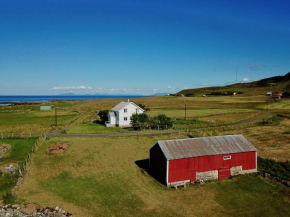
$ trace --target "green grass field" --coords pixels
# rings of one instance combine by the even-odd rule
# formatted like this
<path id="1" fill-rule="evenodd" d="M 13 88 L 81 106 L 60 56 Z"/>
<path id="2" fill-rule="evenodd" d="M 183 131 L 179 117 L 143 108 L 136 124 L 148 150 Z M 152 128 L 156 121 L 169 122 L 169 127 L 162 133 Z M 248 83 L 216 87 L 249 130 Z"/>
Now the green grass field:
<path id="1" fill-rule="evenodd" d="M 70 134 L 76 134 L 89 133 L 87 134 L 94 133 L 116 133 L 129 132 L 126 130 L 122 129 L 118 127 L 104 127 L 103 125 L 96 123 L 88 122 L 90 123 L 80 123 L 72 128 L 67 132 Z"/>
<path id="2" fill-rule="evenodd" d="M 287 196 L 289 189 L 266 180 L 256 175 L 249 175 L 241 176 L 228 180 L 207 182 L 204 186 L 193 186 L 176 190 L 167 188 L 147 174 L 142 173 L 141 169 L 136 165 L 136 161 L 148 158 L 148 150 L 157 140 L 178 138 L 177 134 L 172 136 L 167 136 L 150 138 L 142 135 L 139 139 L 133 137 L 109 138 L 92 138 L 52 139 L 46 142 L 37 152 L 30 167 L 30 173 L 18 191 L 19 199 L 29 203 L 35 203 L 41 206 L 53 206 L 57 205 L 72 212 L 77 216 L 232 216 L 237 212 L 237 216 L 260 216 L 261 212 L 265 216 L 286 216 L 290 211 L 289 200 L 287 203 Z M 65 153 L 58 155 L 48 155 L 44 153 L 45 147 L 57 141 L 69 143 L 69 149 Z"/>
<path id="3" fill-rule="evenodd" d="M 0 143 L 8 144 L 11 145 L 11 149 L 6 154 L 3 158 L 0 158 L 0 166 L 4 164 L 15 163 L 21 162 L 21 161 L 25 160 L 25 159 L 30 152 L 37 139 L 33 138 L 29 139 L 0 139 Z"/>
<path id="4" fill-rule="evenodd" d="M 32 133 L 33 134 L 38 134 L 48 132 L 54 129 L 59 129 L 65 126 L 74 120 L 79 116 L 79 113 L 72 111 L 64 110 L 60 108 L 59 109 L 57 117 L 58 127 L 55 127 L 55 115 L 54 111 L 39 111 L 39 106 L 27 107 L 29 106 L 14 106 L 10 107 L 5 107 L 5 109 L 1 108 L 0 113 L 0 133 L 6 134 L 10 133 L 19 134 L 23 133 L 28 134 Z M 68 105 L 63 103 L 65 107 Z"/>
<path id="5" fill-rule="evenodd" d="M 220 108 L 222 109 L 187 109 L 186 111 L 186 115 L 188 119 L 207 116 L 212 116 L 224 114 L 246 113 L 250 113 L 255 112 L 255 110 L 249 109 L 236 109 L 232 108 L 226 109 Z M 151 116 L 155 116 L 160 114 L 164 114 L 167 116 L 174 118 L 184 118 L 185 116 L 185 109 L 174 109 L 170 110 L 164 109 L 156 109 L 148 112 L 148 115 Z"/>

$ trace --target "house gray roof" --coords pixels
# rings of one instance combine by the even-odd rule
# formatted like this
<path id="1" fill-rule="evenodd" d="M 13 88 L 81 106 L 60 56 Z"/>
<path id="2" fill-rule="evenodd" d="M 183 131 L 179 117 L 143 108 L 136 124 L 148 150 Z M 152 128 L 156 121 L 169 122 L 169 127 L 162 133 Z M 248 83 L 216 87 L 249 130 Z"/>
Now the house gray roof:
<path id="1" fill-rule="evenodd" d="M 125 107 L 130 104 L 132 104 L 136 107 L 143 111 L 145 111 L 143 109 L 134 103 L 132 102 L 125 102 L 123 101 L 121 102 L 111 109 L 111 111 L 119 111 Z"/>
<path id="2" fill-rule="evenodd" d="M 115 113 L 113 112 L 109 112 L 109 114 L 111 117 L 115 117 Z"/>
<path id="3" fill-rule="evenodd" d="M 237 153 L 244 152 L 252 152 L 258 150 L 242 135 L 228 135 L 226 136 L 218 136 L 206 137 L 187 139 L 171 140 L 159 141 L 157 143 L 160 147 L 166 158 L 168 160 L 187 158 L 193 157 L 214 155 L 227 154 Z"/>

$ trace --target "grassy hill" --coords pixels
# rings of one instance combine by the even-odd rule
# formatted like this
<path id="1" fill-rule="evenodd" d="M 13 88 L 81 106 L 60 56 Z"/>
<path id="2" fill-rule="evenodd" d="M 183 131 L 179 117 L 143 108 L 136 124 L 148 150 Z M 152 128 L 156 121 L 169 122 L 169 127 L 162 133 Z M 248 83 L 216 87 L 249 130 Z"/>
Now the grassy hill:
<path id="1" fill-rule="evenodd" d="M 276 76 L 268 78 L 262 79 L 261 80 L 247 83 L 238 83 L 231 85 L 223 86 L 209 87 L 183 90 L 175 94 L 177 95 L 184 94 L 182 95 L 189 96 L 197 96 L 205 94 L 210 95 L 232 95 L 234 91 L 235 92 L 239 94 L 252 95 L 266 94 L 266 92 L 278 92 L 282 93 L 290 91 L 290 72 L 283 76 Z"/>

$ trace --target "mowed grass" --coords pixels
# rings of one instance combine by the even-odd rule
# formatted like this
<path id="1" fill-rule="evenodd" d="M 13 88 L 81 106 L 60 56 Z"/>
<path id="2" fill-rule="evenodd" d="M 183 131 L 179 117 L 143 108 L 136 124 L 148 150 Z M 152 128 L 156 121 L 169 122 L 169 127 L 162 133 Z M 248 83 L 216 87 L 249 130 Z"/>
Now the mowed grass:
<path id="1" fill-rule="evenodd" d="M 271 183 L 264 179 L 255 175 L 240 176 L 230 180 L 208 182 L 203 186 L 193 186 L 176 190 L 167 188 L 151 177 L 148 173 L 144 174 L 135 162 L 139 160 L 147 159 L 150 147 L 158 140 L 181 138 L 176 135 L 150 138 L 146 136 L 142 136 L 138 139 L 134 137 L 90 138 L 79 138 L 51 139 L 38 149 L 32 160 L 29 173 L 18 191 L 19 199 L 29 203 L 35 203 L 41 206 L 59 206 L 72 213 L 76 216 L 233 216 L 236 209 L 244 211 L 236 214 L 243 216 L 259 216 L 262 212 L 266 217 L 268 209 L 272 217 L 273 210 L 277 210 L 275 216 L 286 216 L 290 211 L 290 206 L 283 191 L 289 191 L 284 187 Z M 57 155 L 49 155 L 44 153 L 45 148 L 49 145 L 58 141 L 69 143 L 69 149 L 65 153 Z M 236 198 L 237 202 L 233 202 Z M 236 205 L 228 205 L 232 203 Z"/>
<path id="2" fill-rule="evenodd" d="M 126 130 L 122 129 L 118 127 L 106 127 L 103 125 L 96 123 L 88 122 L 90 123 L 80 123 L 72 128 L 67 132 L 70 134 L 80 134 L 89 133 L 87 134 L 94 133 L 116 133 L 129 132 Z"/>
<path id="3" fill-rule="evenodd" d="M 0 158 L 0 166 L 4 164 L 6 165 L 10 163 L 17 163 L 22 161 L 26 159 L 27 155 L 31 152 L 32 147 L 35 143 L 37 139 L 35 138 L 32 138 L 28 139 L 0 139 L 0 144 L 2 143 L 11 145 L 11 148 L 6 154 L 3 158 Z"/>

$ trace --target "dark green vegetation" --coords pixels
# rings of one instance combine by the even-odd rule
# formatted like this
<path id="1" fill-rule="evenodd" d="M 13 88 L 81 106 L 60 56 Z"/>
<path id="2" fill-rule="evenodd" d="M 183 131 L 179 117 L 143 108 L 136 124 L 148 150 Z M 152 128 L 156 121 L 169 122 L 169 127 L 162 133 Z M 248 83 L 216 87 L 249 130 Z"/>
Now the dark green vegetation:
<path id="1" fill-rule="evenodd" d="M 211 182 L 208 187 L 216 191 L 216 201 L 226 210 L 224 214 L 228 216 L 258 216 L 256 217 L 265 216 L 288 216 L 290 212 L 290 208 L 289 203 L 286 202 L 287 196 L 289 197 L 290 191 L 289 189 L 271 182 L 255 174 L 251 174 L 247 175 L 243 175 L 235 177 L 230 180 L 218 181 Z"/>
<path id="2" fill-rule="evenodd" d="M 7 204 L 11 204 L 15 202 L 15 196 L 12 195 L 11 192 L 12 189 L 16 184 L 19 177 L 19 174 L 9 174 L 0 172 L 0 195 L 2 198 L 4 203 Z"/>
<path id="3" fill-rule="evenodd" d="M 99 119 L 100 117 L 100 122 L 103 124 L 108 121 L 108 115 L 109 111 L 107 110 L 100 110 L 98 113 Z"/>
<path id="4" fill-rule="evenodd" d="M 264 79 L 257 81 L 246 83 L 239 83 L 231 85 L 229 85 L 221 87 L 210 87 L 193 89 L 189 89 L 183 90 L 175 94 L 175 95 L 179 96 L 178 95 L 182 94 L 186 96 L 194 96 L 206 94 L 209 95 L 232 95 L 234 92 L 247 95 L 253 95 L 266 94 L 266 92 L 281 92 L 279 93 L 289 92 L 290 88 L 290 71 L 289 73 L 283 76 L 276 76 Z"/>
<path id="5" fill-rule="evenodd" d="M 146 114 L 144 113 L 142 114 L 133 114 L 131 118 L 131 123 L 134 130 L 135 130 L 154 129 L 159 130 L 169 129 L 173 127 L 173 120 L 165 115 L 163 114 L 158 115 L 151 118 Z"/>
<path id="6" fill-rule="evenodd" d="M 258 158 L 258 170 L 262 172 L 271 174 L 272 176 L 277 177 L 283 178 L 289 180 L 290 180 L 290 161 L 281 162 L 270 159 L 266 159 L 259 157 Z"/>

